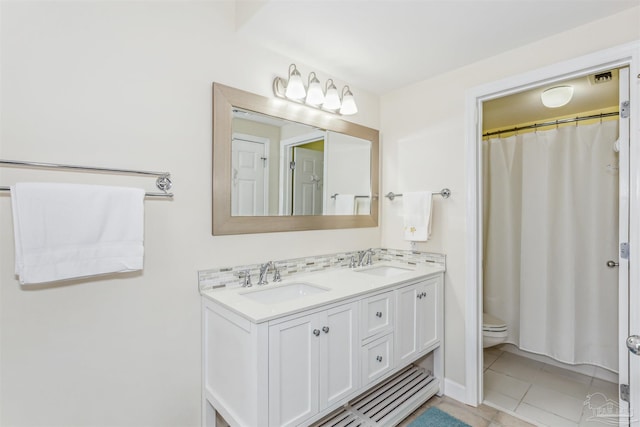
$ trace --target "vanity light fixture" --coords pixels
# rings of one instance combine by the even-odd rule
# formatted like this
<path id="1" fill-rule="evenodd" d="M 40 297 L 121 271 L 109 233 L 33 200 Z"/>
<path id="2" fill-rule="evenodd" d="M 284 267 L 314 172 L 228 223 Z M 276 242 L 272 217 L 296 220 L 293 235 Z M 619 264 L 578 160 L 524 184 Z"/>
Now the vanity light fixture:
<path id="1" fill-rule="evenodd" d="M 308 87 L 307 92 L 306 103 L 310 105 L 317 106 L 322 105 L 325 97 L 320 82 L 317 78 L 315 72 L 311 72 L 309 75 Z"/>
<path id="2" fill-rule="evenodd" d="M 341 115 L 351 115 L 357 113 L 358 110 L 352 93 L 350 90 L 349 86 L 345 86 L 342 91 L 342 100 L 340 110 Z"/>
<path id="3" fill-rule="evenodd" d="M 328 79 L 326 83 L 325 99 L 322 107 L 327 110 L 337 110 L 341 107 L 341 103 L 339 94 L 335 85 L 332 79 Z"/>
<path id="4" fill-rule="evenodd" d="M 287 98 L 299 100 L 305 98 L 306 94 L 306 90 L 301 76 L 295 64 L 291 64 L 289 68 L 289 77 L 286 86 L 285 95 Z"/>
<path id="5" fill-rule="evenodd" d="M 290 64 L 288 79 L 276 77 L 273 82 L 273 87 L 274 93 L 277 97 L 304 104 L 310 107 L 341 115 L 349 115 L 356 114 L 358 111 L 353 94 L 348 86 L 343 87 L 341 97 L 333 80 L 328 78 L 324 91 L 320 82 L 315 72 L 311 72 L 308 77 L 308 82 L 306 88 L 298 70 L 295 64 Z"/>
<path id="6" fill-rule="evenodd" d="M 572 98 L 574 90 L 572 86 L 563 85 L 550 88 L 542 92 L 541 96 L 541 100 L 544 106 L 548 108 L 557 108 L 566 105 Z"/>

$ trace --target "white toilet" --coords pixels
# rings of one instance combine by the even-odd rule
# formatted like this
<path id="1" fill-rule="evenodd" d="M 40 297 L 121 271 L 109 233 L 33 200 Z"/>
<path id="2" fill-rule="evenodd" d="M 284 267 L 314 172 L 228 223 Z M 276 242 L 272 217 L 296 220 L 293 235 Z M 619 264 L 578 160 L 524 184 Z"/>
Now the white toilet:
<path id="1" fill-rule="evenodd" d="M 505 342 L 507 338 L 508 330 L 506 323 L 502 320 L 488 313 L 483 313 L 483 348 L 491 347 Z"/>

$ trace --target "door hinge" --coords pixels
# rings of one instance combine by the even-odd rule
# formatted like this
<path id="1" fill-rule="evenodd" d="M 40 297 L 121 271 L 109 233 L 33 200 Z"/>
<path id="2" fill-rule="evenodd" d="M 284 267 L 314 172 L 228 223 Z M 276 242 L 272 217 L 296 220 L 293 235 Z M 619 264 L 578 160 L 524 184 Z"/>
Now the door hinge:
<path id="1" fill-rule="evenodd" d="M 622 242 L 624 243 L 620 243 L 620 258 L 625 259 L 629 259 L 629 244 L 626 242 Z"/>
<path id="2" fill-rule="evenodd" d="M 294 170 L 296 166 L 296 165 L 295 161 L 291 161 L 289 165 L 289 168 L 292 170 Z"/>
<path id="3" fill-rule="evenodd" d="M 626 384 L 620 384 L 620 399 L 627 402 L 630 402 L 630 386 Z"/>
<path id="4" fill-rule="evenodd" d="M 620 106 L 620 117 L 623 118 L 629 118 L 630 114 L 630 101 L 623 101 Z"/>

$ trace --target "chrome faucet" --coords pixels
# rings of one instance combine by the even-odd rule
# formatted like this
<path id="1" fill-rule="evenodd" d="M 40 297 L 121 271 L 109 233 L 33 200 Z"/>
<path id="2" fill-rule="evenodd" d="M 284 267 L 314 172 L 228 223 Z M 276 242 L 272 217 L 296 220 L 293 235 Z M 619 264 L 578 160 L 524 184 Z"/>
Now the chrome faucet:
<path id="1" fill-rule="evenodd" d="M 282 281 L 280 272 L 277 265 L 274 262 L 273 267 L 274 272 L 273 277 L 273 282 L 278 282 Z"/>
<path id="2" fill-rule="evenodd" d="M 274 262 L 270 261 L 266 263 L 261 265 L 259 273 L 259 280 L 257 284 L 258 285 L 264 285 L 268 284 L 267 278 L 267 274 L 270 267 L 273 268 L 273 263 Z"/>
<path id="3" fill-rule="evenodd" d="M 367 266 L 372 264 L 372 255 L 374 255 L 374 251 L 372 249 L 368 249 L 363 251 L 358 252 L 358 266 L 362 266 L 366 265 Z"/>
<path id="4" fill-rule="evenodd" d="M 249 270 L 242 270 L 237 273 L 237 276 L 241 279 L 241 286 L 244 287 L 250 287 L 252 286 L 250 272 Z"/>

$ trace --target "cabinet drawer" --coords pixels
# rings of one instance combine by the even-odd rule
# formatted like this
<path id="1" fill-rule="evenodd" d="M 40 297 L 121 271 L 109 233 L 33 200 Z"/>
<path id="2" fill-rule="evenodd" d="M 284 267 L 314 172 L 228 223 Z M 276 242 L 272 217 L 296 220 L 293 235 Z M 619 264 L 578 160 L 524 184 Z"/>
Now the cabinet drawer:
<path id="1" fill-rule="evenodd" d="M 370 343 L 362 347 L 362 384 L 363 386 L 377 379 L 393 368 L 393 334 L 389 334 Z"/>
<path id="2" fill-rule="evenodd" d="M 362 307 L 361 311 L 362 315 L 361 324 L 361 337 L 363 341 L 376 335 L 380 335 L 392 332 L 393 328 L 393 318 L 394 296 L 393 292 L 388 292 L 383 294 L 378 295 L 367 298 L 361 301 Z"/>

